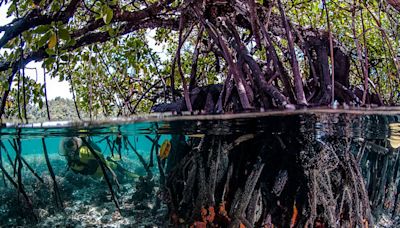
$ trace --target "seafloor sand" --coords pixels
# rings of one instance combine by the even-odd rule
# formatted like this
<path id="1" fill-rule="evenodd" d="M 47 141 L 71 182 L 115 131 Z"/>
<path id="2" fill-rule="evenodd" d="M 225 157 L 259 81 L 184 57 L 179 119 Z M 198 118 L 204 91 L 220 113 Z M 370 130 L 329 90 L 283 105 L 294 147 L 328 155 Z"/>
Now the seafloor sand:
<path id="1" fill-rule="evenodd" d="M 52 186 L 52 181 L 47 171 L 45 163 L 40 159 L 33 156 L 24 158 L 33 165 L 33 167 L 44 180 L 44 184 L 40 183 L 28 170 L 24 170 L 23 175 L 23 181 L 25 189 L 32 201 L 35 214 L 39 221 L 36 223 L 31 215 L 31 211 L 27 206 L 21 194 L 18 201 L 18 192 L 9 182 L 7 188 L 1 180 L 0 189 L 0 226 L 27 226 L 31 227 L 35 224 L 38 227 L 86 227 L 90 226 L 115 227 L 161 227 L 168 220 L 165 216 L 167 211 L 163 204 L 157 209 L 155 209 L 157 195 L 156 178 L 153 182 L 133 180 L 125 180 L 121 185 L 119 190 L 114 186 L 119 200 L 122 216 L 118 211 L 111 198 L 110 192 L 105 182 L 101 180 L 90 177 L 72 173 L 71 171 L 67 171 L 65 162 L 59 157 L 55 155 L 51 158 L 54 170 L 64 170 L 58 173 L 56 177 L 60 190 L 64 208 L 60 209 L 56 207 Z M 8 170 L 13 170 L 8 165 Z"/>

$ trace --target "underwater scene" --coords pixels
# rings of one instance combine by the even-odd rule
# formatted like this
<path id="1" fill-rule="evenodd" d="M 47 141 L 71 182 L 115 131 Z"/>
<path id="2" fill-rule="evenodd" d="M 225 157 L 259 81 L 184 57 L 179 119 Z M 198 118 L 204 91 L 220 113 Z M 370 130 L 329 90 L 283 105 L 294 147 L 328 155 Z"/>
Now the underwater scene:
<path id="1" fill-rule="evenodd" d="M 152 116 L 104 121 L 80 122 L 50 122 L 20 125 L 10 123 L 2 125 L 0 136 L 0 226 L 47 227 L 84 227 L 91 226 L 114 227 L 329 227 L 400 227 L 400 162 L 399 158 L 400 136 L 400 116 L 395 112 L 342 112 L 314 110 L 302 111 L 203 116 Z"/>

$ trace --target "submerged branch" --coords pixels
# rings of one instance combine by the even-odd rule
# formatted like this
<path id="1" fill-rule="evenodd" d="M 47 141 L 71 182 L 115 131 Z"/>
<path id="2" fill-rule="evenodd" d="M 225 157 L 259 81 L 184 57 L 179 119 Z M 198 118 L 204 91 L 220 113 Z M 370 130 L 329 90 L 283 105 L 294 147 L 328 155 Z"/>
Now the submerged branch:
<path id="1" fill-rule="evenodd" d="M 63 207 L 63 203 L 59 189 L 54 172 L 51 164 L 49 158 L 46 145 L 45 140 L 46 139 L 42 138 L 42 142 L 43 152 L 44 154 L 47 167 L 53 182 L 53 189 L 55 197 L 56 205 L 61 208 Z"/>
<path id="2" fill-rule="evenodd" d="M 81 137 L 82 141 L 82 142 L 89 150 L 93 156 L 97 161 L 102 171 L 103 176 L 106 182 L 111 194 L 112 199 L 119 213 L 121 214 L 121 212 L 118 200 L 112 187 L 111 180 L 110 182 L 109 177 L 106 171 L 106 169 L 110 169 L 109 168 L 99 156 L 89 143 L 88 143 L 84 137 Z"/>
<path id="3" fill-rule="evenodd" d="M 151 176 L 153 175 L 149 167 L 146 163 L 146 162 L 143 157 L 136 149 L 131 143 L 127 136 L 124 136 L 124 140 L 128 143 L 129 146 L 136 155 L 141 163 L 143 167 L 146 171 L 148 176 L 152 177 Z"/>

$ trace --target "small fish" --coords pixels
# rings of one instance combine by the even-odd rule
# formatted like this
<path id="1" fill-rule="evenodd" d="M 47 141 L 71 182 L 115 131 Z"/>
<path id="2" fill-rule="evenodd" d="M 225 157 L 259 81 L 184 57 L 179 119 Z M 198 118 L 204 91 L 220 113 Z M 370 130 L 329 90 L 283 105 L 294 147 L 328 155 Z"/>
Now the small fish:
<path id="1" fill-rule="evenodd" d="M 298 216 L 298 210 L 296 204 L 296 202 L 294 202 L 293 207 L 293 212 L 291 220 L 290 228 L 291 226 L 291 228 L 295 226 L 297 222 Z"/>
<path id="2" fill-rule="evenodd" d="M 186 136 L 189 136 L 187 137 L 196 138 L 204 138 L 205 136 L 205 134 L 191 134 Z"/>
<path id="3" fill-rule="evenodd" d="M 398 136 L 390 136 L 388 139 L 392 148 L 395 149 L 399 148 L 400 146 L 400 137 Z"/>
<path id="4" fill-rule="evenodd" d="M 400 147 L 400 123 L 390 123 L 389 125 L 390 133 L 390 137 L 388 139 L 392 148 L 396 149 Z"/>
<path id="5" fill-rule="evenodd" d="M 161 160 L 166 159 L 168 156 L 170 152 L 171 148 L 171 144 L 169 140 L 165 140 L 162 145 L 159 152 L 159 156 Z"/>

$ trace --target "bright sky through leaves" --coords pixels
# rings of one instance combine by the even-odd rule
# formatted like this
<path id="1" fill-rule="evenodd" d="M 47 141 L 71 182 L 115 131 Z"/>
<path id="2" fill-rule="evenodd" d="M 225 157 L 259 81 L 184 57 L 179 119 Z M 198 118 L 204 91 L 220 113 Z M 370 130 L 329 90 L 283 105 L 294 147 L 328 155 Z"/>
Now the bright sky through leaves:
<path id="1" fill-rule="evenodd" d="M 56 78 L 47 78 L 48 99 L 54 99 L 55 97 L 72 98 L 72 94 L 70 92 L 69 88 L 69 84 L 66 82 L 61 82 Z M 36 80 L 36 74 L 34 69 L 32 68 L 36 68 L 38 73 L 38 80 L 39 82 L 43 82 L 43 68 L 41 67 L 42 63 L 43 62 L 32 62 L 27 65 L 27 67 L 26 72 L 25 70 L 26 75 L 35 80 Z M 12 21 L 12 17 L 7 18 L 7 11 L 8 7 L 10 4 L 5 5 L 7 6 L 1 6 L 0 9 L 0 26 L 7 24 Z M 4 33 L 0 33 L 0 38 L 3 34 Z M 0 50 L 1 52 L 4 50 Z"/>

